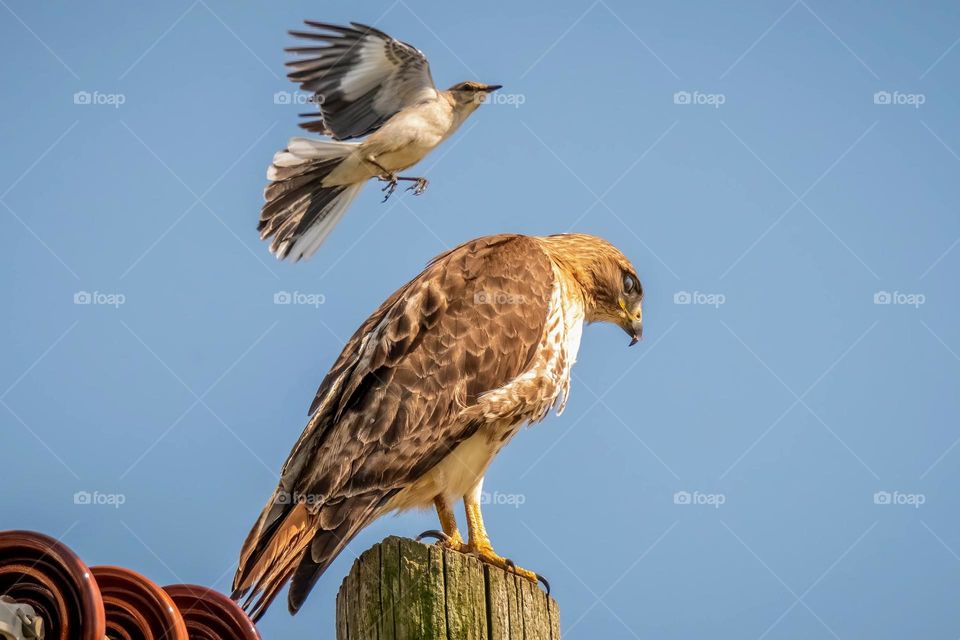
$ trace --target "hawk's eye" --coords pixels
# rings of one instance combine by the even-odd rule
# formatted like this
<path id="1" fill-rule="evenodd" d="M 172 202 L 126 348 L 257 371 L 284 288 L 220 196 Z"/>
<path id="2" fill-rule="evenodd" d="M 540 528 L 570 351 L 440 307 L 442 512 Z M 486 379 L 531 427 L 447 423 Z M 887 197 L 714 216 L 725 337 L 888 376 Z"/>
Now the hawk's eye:
<path id="1" fill-rule="evenodd" d="M 636 279 L 630 274 L 625 274 L 623 278 L 623 289 L 626 294 L 632 294 L 636 292 L 638 288 L 638 284 Z"/>

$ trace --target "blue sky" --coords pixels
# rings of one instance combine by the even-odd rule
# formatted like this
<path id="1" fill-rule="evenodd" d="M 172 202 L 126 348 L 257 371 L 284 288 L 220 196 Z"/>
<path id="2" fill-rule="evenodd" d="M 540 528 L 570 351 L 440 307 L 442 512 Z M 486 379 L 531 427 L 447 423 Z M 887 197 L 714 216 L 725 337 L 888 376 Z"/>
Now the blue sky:
<path id="1" fill-rule="evenodd" d="M 635 263 L 646 288 L 645 340 L 630 350 L 620 329 L 602 325 L 586 330 L 566 412 L 520 434 L 491 466 L 485 488 L 507 498 L 485 510 L 497 550 L 551 579 L 567 637 L 955 638 L 960 634 L 959 399 L 960 130 L 957 126 L 960 5 L 896 2 L 637 3 L 612 0 L 458 3 L 420 2 L 299 2 L 37 3 L 3 0 L 0 140 L 0 295 L 3 299 L 0 416 L 5 447 L 0 527 L 37 529 L 61 538 L 91 564 L 129 565 L 163 584 L 194 581 L 227 590 L 240 543 L 272 488 L 321 378 L 356 325 L 432 256 L 468 238 L 496 232 L 590 232 L 614 241 Z M 423 197 L 400 196 L 384 205 L 371 185 L 313 260 L 295 265 L 276 263 L 255 232 L 268 160 L 297 130 L 297 104 L 277 104 L 275 94 L 296 89 L 283 76 L 285 32 L 305 18 L 373 23 L 426 52 L 439 86 L 470 78 L 504 85 L 502 102 L 482 107 L 456 136 L 421 164 L 431 186 Z M 334 595 L 354 556 L 390 533 L 411 536 L 437 523 L 426 513 L 383 519 L 365 530 L 327 572 L 296 619 L 277 606 L 260 625 L 265 637 L 332 631 Z M 74 505 L 75 492 L 122 496 L 122 505 Z M 274 305 L 278 291 L 318 304 Z"/>

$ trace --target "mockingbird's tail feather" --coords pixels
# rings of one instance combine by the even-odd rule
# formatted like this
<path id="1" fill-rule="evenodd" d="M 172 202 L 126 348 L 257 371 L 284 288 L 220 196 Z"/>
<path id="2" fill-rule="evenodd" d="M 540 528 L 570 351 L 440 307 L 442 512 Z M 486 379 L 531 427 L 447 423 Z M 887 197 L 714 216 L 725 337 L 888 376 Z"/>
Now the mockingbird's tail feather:
<path id="1" fill-rule="evenodd" d="M 310 257 L 320 246 L 331 230 L 342 217 L 362 187 L 363 183 L 335 186 L 323 186 L 323 181 L 356 147 L 355 143 L 294 138 L 288 144 L 288 148 L 275 154 L 272 164 L 266 175 L 271 182 L 264 191 L 266 202 L 262 209 L 258 228 L 262 239 L 273 238 L 269 249 L 281 260 L 290 257 L 295 261 Z"/>

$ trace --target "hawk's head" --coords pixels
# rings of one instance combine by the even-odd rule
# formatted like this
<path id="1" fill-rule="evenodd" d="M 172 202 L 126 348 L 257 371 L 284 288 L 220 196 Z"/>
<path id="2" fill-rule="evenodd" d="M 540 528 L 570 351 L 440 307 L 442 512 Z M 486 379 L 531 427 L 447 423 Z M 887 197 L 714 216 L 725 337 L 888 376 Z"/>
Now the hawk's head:
<path id="1" fill-rule="evenodd" d="M 544 238 L 551 254 L 569 273 L 581 288 L 585 304 L 585 314 L 587 322 L 605 321 L 618 325 L 632 338 L 630 345 L 635 344 L 642 337 L 642 309 L 643 289 L 635 269 L 628 259 L 614 246 L 601 238 L 585 234 L 561 234 Z"/>

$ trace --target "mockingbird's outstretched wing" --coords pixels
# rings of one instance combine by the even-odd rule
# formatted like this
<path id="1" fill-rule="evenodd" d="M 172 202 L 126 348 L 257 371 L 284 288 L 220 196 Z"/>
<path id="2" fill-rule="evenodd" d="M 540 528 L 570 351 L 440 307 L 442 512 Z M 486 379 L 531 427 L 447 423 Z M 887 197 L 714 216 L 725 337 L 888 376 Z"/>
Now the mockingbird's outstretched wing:
<path id="1" fill-rule="evenodd" d="M 437 95 L 426 57 L 414 47 L 395 39 L 376 28 L 353 22 L 350 27 L 311 21 L 304 21 L 313 31 L 290 31 L 291 35 L 308 40 L 321 41 L 323 45 L 291 47 L 287 51 L 303 57 L 286 63 L 293 70 L 287 75 L 305 90 L 313 92 L 320 111 L 320 118 L 301 124 L 307 130 L 326 134 L 339 140 L 363 136 L 375 130 L 401 109 Z M 316 118 L 316 114 L 300 114 L 308 117 Z"/>

